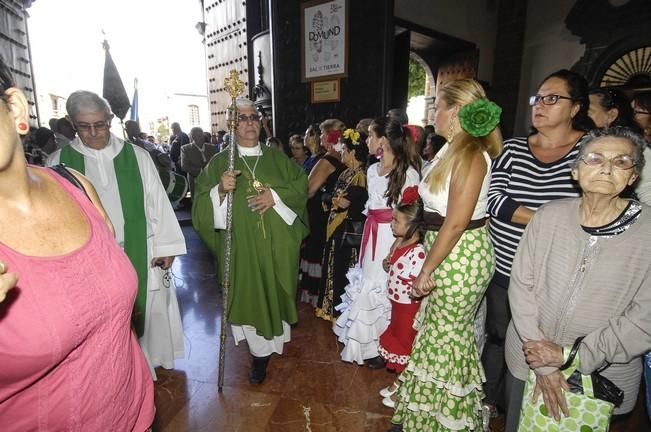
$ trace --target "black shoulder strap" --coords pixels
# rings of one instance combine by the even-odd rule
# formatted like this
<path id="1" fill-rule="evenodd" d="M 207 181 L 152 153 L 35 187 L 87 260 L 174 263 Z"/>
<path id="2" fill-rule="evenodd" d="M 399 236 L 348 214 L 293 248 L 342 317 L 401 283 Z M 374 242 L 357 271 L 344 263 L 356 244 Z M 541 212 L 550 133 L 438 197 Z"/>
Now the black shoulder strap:
<path id="1" fill-rule="evenodd" d="M 577 353 L 581 343 L 583 341 L 584 337 L 578 337 L 575 341 L 572 347 L 568 357 L 564 364 L 558 369 L 563 370 L 564 370 L 571 366 Z"/>
<path id="2" fill-rule="evenodd" d="M 90 198 L 82 183 L 67 169 L 63 163 L 61 163 L 50 167 L 49 168 L 67 180 L 77 188 L 84 192 L 90 201 Z"/>

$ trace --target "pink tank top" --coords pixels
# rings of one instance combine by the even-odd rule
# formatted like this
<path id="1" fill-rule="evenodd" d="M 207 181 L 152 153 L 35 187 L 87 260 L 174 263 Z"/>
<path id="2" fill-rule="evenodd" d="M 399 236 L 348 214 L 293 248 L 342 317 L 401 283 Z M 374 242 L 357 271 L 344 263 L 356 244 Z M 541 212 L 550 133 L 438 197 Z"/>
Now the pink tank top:
<path id="1" fill-rule="evenodd" d="M 130 325 L 130 318 L 136 293 L 137 276 L 129 260 L 117 244 L 99 213 L 83 192 L 55 173 L 47 170 L 69 194 L 83 212 L 90 226 L 90 239 L 75 251 L 56 257 L 28 257 L 0 243 L 0 257 L 18 277 L 18 284 L 0 306 L 0 431 L 146 431 L 154 419 L 153 383 L 146 361 Z"/>

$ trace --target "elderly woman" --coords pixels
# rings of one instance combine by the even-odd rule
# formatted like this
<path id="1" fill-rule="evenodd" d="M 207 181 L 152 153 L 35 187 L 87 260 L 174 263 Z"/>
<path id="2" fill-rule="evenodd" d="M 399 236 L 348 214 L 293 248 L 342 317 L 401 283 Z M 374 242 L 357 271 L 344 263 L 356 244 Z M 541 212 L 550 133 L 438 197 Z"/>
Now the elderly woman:
<path id="1" fill-rule="evenodd" d="M 570 164 L 576 158 L 581 138 L 595 125 L 588 115 L 589 104 L 587 80 L 573 71 L 561 70 L 551 74 L 543 80 L 536 94 L 530 98 L 532 127 L 533 133 L 526 137 L 516 137 L 505 141 L 503 153 L 493 163 L 488 197 L 489 231 L 496 252 L 496 270 L 486 293 L 487 310 L 486 331 L 488 337 L 482 356 L 486 377 L 484 388 L 487 404 L 496 411 L 496 405 L 505 408 L 503 391 L 506 368 L 504 360 L 504 343 L 507 326 L 511 317 L 507 297 L 512 261 L 519 241 L 526 226 L 539 207 L 547 202 L 558 199 L 579 196 L 579 191 L 570 174 Z"/>
<path id="2" fill-rule="evenodd" d="M 525 231 L 514 260 L 509 291 L 509 298 L 513 318 L 507 331 L 506 357 L 509 373 L 507 377 L 509 399 L 507 431 L 516 431 L 525 382 L 531 367 L 537 375 L 535 392 L 542 393 L 548 412 L 555 418 L 568 413 L 563 391 L 569 387 L 558 368 L 564 363 L 562 348 L 572 346 L 578 337 L 584 337 L 578 352 L 581 373 L 587 374 L 611 364 L 601 373 L 624 391 L 624 401 L 614 414 L 623 414 L 631 411 L 636 401 L 642 369 L 641 356 L 651 348 L 651 262 L 651 209 L 638 201 L 620 198 L 620 194 L 626 186 L 635 183 L 644 164 L 644 139 L 624 127 L 592 131 L 583 143 L 570 171 L 582 190 L 581 197 L 562 200 L 547 204 L 538 210 Z"/>
<path id="3" fill-rule="evenodd" d="M 65 178 L 48 169 L 27 165 L 19 136 L 28 133 L 29 106 L 24 96 L 14 85 L 7 67 L 0 58 L 0 258 L 0 365 L 0 421 L 3 431 L 68 430 L 101 431 L 111 430 L 143 432 L 149 428 L 154 418 L 153 384 L 144 355 L 132 330 L 130 319 L 137 290 L 137 275 L 128 258 L 116 241 L 107 217 L 91 184 L 83 176 Z M 74 185 L 72 181 L 80 181 L 88 196 Z"/>

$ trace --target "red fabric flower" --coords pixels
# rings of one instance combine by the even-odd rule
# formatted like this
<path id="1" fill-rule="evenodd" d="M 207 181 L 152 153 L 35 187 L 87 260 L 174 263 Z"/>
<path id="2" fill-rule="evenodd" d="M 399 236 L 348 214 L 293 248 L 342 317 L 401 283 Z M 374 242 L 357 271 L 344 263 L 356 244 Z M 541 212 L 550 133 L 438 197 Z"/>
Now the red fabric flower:
<path id="1" fill-rule="evenodd" d="M 404 125 L 404 126 L 409 132 L 413 141 L 418 142 L 420 138 L 420 130 L 414 125 L 406 124 L 408 125 Z"/>
<path id="2" fill-rule="evenodd" d="M 403 193 L 402 198 L 401 204 L 406 205 L 412 205 L 418 201 L 419 195 L 418 190 L 418 186 L 410 186 L 405 189 Z"/>
<path id="3" fill-rule="evenodd" d="M 328 132 L 326 136 L 326 141 L 330 144 L 336 144 L 341 136 L 341 131 L 336 129 Z"/>

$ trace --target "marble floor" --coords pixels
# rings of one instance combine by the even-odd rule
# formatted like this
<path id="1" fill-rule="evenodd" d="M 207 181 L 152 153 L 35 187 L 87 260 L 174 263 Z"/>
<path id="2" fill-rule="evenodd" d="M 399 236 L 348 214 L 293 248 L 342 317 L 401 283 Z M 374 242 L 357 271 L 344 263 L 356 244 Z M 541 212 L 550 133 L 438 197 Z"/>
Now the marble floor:
<path id="1" fill-rule="evenodd" d="M 327 322 L 314 317 L 310 307 L 306 305 L 299 305 L 299 322 L 292 331 L 292 342 L 287 344 L 285 355 L 272 357 L 265 382 L 261 385 L 248 384 L 247 373 L 250 361 L 246 345 L 234 346 L 231 334 L 226 339 L 225 378 L 223 392 L 217 390 L 221 302 L 221 295 L 218 291 L 212 258 L 190 226 L 182 227 L 187 239 L 188 255 L 177 260 L 173 268 L 183 320 L 186 344 L 186 359 L 176 361 L 175 370 L 157 369 L 156 397 L 157 415 L 153 428 L 155 432 L 276 432 L 324 432 L 329 431 L 364 432 L 381 432 L 387 430 L 390 422 L 391 410 L 382 405 L 378 390 L 390 383 L 395 376 L 384 370 L 374 370 L 341 362 L 338 354 L 341 348 Z M 640 400 L 632 417 L 613 426 L 613 431 L 651 431 Z M 499 417 L 494 424 L 494 431 L 502 430 Z"/>

